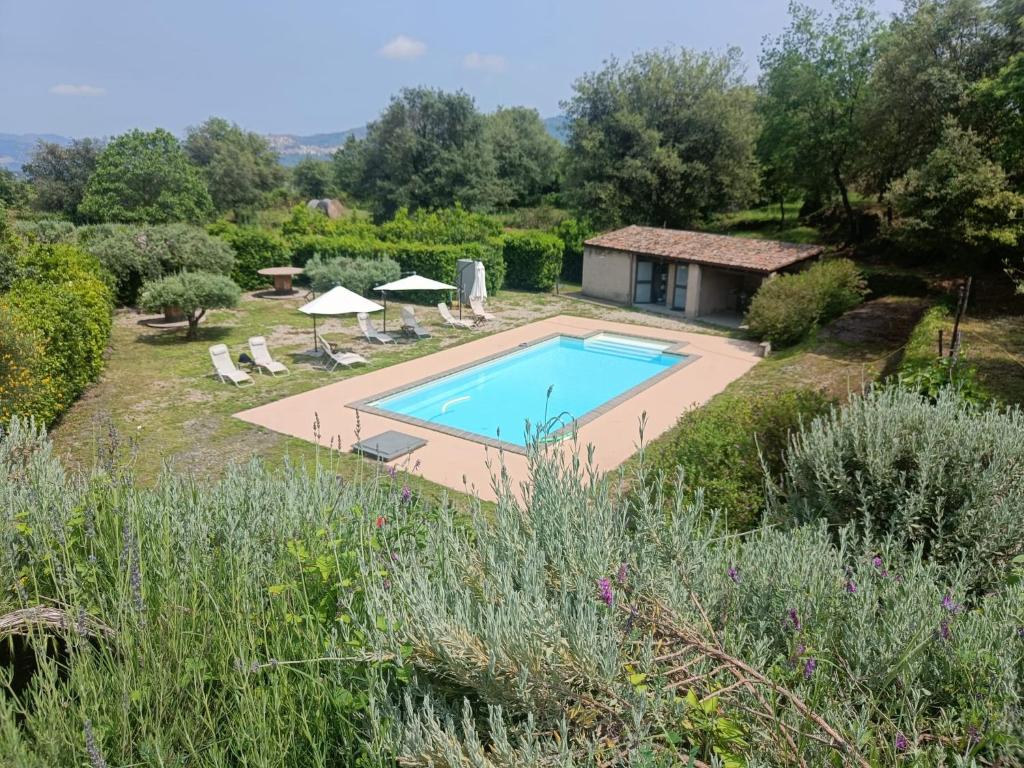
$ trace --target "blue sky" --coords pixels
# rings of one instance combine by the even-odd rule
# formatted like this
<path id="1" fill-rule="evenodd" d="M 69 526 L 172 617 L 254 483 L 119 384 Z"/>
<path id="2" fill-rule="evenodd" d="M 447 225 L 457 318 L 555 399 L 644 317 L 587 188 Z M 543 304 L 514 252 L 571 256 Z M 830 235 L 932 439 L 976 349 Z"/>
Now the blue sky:
<path id="1" fill-rule="evenodd" d="M 468 91 L 482 110 L 519 103 L 537 108 L 543 116 L 556 115 L 576 76 L 599 67 L 605 58 L 668 45 L 717 50 L 740 46 L 753 78 L 762 36 L 779 34 L 787 22 L 787 0 L 619 0 L 517 0 L 510 2 L 447 0 L 386 0 L 355 3 L 342 0 L 181 0 L 114 2 L 107 0 L 0 0 L 0 133 L 47 132 L 76 136 L 116 134 L 133 127 L 165 127 L 177 133 L 215 114 L 260 132 L 314 133 L 347 129 L 372 120 L 402 86 L 423 85 Z M 896 12 L 900 0 L 875 0 L 880 14 Z M 810 4 L 823 8 L 828 0 L 811 0 Z"/>

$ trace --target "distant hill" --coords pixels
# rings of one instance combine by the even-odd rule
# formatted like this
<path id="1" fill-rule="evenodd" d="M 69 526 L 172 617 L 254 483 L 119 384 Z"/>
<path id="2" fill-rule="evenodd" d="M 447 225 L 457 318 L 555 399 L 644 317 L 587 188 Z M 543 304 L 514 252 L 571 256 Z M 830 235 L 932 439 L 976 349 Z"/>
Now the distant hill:
<path id="1" fill-rule="evenodd" d="M 366 125 L 338 132 L 307 135 L 285 134 L 270 134 L 266 136 L 273 149 L 277 152 L 283 165 L 292 167 L 305 157 L 317 159 L 328 159 L 351 136 L 362 139 L 366 134 Z M 18 172 L 29 159 L 33 148 L 40 140 L 66 145 L 73 141 L 69 137 L 52 134 L 10 134 L 0 133 L 0 167 Z M 544 119 L 545 129 L 563 144 L 567 135 L 567 120 L 564 114 Z"/>

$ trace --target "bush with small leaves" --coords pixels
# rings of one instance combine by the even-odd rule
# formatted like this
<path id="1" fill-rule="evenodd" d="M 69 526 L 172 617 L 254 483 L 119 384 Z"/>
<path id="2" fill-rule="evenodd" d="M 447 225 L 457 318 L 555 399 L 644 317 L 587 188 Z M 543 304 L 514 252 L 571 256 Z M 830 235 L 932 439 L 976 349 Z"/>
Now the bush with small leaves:
<path id="1" fill-rule="evenodd" d="M 209 309 L 233 307 L 238 303 L 241 291 L 238 285 L 224 275 L 205 272 L 184 272 L 144 284 L 140 296 L 140 308 L 149 311 L 164 311 L 170 307 L 182 312 L 188 323 L 187 339 L 197 339 L 199 322 Z"/>
<path id="2" fill-rule="evenodd" d="M 305 273 L 313 290 L 318 293 L 325 292 L 336 286 L 343 286 L 361 295 L 368 295 L 374 286 L 397 280 L 401 275 L 401 268 L 398 263 L 386 257 L 377 259 L 369 258 L 343 258 L 324 259 L 316 255 L 306 264 Z"/>
<path id="3" fill-rule="evenodd" d="M 225 222 L 217 222 L 209 228 L 210 232 L 230 245 L 235 257 L 231 277 L 243 290 L 254 290 L 267 285 L 268 278 L 259 275 L 258 271 L 265 268 L 288 265 L 290 261 L 290 250 L 285 240 L 271 230 L 248 226 L 238 226 Z"/>
<path id="4" fill-rule="evenodd" d="M 507 232 L 503 238 L 503 254 L 506 270 L 506 280 L 509 286 L 525 290 L 546 291 L 553 288 L 562 270 L 564 243 L 562 239 L 554 235 L 538 231 Z"/>

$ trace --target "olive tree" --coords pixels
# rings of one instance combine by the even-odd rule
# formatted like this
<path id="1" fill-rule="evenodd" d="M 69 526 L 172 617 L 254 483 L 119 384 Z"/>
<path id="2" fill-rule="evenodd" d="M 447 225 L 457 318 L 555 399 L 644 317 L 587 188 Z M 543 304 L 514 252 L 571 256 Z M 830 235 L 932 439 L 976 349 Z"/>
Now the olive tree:
<path id="1" fill-rule="evenodd" d="M 198 323 L 209 309 L 233 307 L 238 303 L 241 291 L 237 284 L 224 275 L 205 272 L 183 272 L 178 274 L 147 283 L 143 287 L 140 299 L 140 307 L 147 311 L 160 311 L 167 307 L 174 307 L 181 310 L 188 322 L 187 339 L 197 339 Z"/>

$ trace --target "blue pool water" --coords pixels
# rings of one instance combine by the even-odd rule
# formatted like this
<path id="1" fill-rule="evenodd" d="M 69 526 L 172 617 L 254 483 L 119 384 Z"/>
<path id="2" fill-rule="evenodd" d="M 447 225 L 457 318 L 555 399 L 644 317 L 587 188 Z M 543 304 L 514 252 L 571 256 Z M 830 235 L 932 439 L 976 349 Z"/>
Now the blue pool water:
<path id="1" fill-rule="evenodd" d="M 549 431 L 553 432 L 630 389 L 686 359 L 683 355 L 664 353 L 666 345 L 601 334 L 587 339 L 560 336 L 435 380 L 372 402 L 376 408 L 523 446 L 527 443 L 526 421 L 533 431 L 548 418 L 561 416 L 561 423 L 553 424 Z"/>

